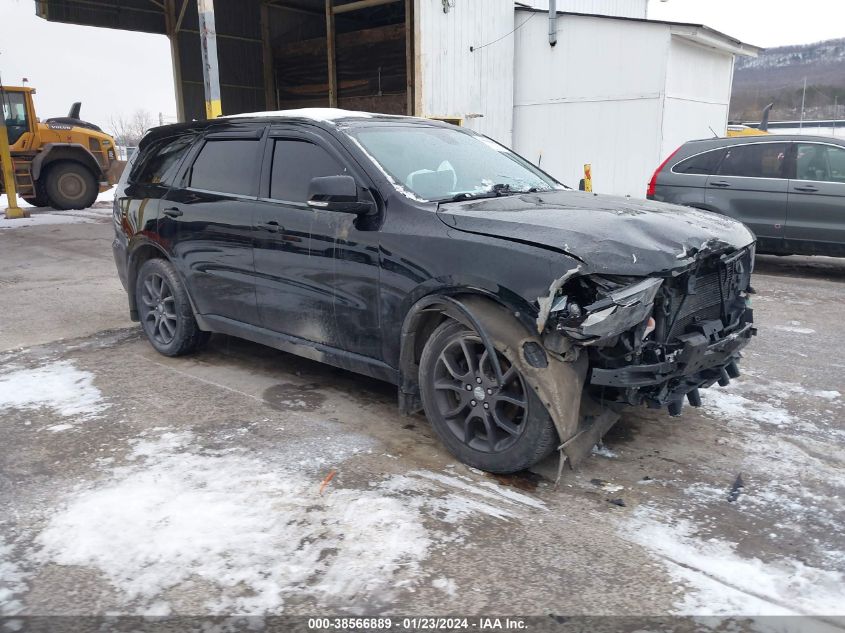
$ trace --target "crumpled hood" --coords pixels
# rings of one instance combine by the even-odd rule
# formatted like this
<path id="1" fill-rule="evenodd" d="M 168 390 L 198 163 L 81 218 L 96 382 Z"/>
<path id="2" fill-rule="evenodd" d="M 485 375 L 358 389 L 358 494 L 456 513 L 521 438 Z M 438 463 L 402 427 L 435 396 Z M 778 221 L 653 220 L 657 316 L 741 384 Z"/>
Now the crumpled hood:
<path id="1" fill-rule="evenodd" d="M 571 191 L 554 191 L 442 204 L 438 213 L 443 222 L 457 230 L 535 244 L 565 252 L 585 262 L 586 272 L 627 275 L 645 275 L 663 272 L 686 266 L 700 252 L 716 252 L 746 247 L 754 241 L 752 233 L 741 223 L 724 216 L 687 207 L 649 201 Z"/>

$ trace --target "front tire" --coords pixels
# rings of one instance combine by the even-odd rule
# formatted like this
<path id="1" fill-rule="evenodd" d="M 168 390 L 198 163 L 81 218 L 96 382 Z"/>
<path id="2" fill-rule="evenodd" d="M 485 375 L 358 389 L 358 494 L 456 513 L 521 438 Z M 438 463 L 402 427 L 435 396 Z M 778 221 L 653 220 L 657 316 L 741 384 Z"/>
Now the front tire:
<path id="1" fill-rule="evenodd" d="M 552 420 L 542 402 L 514 364 L 497 350 L 502 376 L 497 377 L 487 352 L 478 334 L 457 322 L 447 321 L 433 332 L 422 353 L 419 374 L 420 392 L 425 412 L 434 430 L 449 451 L 466 464 L 489 472 L 505 474 L 525 470 L 550 454 L 557 444 L 557 434 Z"/>
<path id="2" fill-rule="evenodd" d="M 164 259 L 152 259 L 145 262 L 139 270 L 135 287 L 136 303 L 143 329 L 152 346 L 160 353 L 167 356 L 179 356 L 193 352 L 201 348 L 208 339 L 209 334 L 199 329 L 185 287 L 172 264 Z"/>
<path id="3" fill-rule="evenodd" d="M 84 209 L 93 205 L 98 195 L 98 187 L 96 179 L 90 170 L 80 163 L 73 161 L 63 160 L 51 164 L 45 176 L 44 190 L 51 206 L 58 210 Z"/>

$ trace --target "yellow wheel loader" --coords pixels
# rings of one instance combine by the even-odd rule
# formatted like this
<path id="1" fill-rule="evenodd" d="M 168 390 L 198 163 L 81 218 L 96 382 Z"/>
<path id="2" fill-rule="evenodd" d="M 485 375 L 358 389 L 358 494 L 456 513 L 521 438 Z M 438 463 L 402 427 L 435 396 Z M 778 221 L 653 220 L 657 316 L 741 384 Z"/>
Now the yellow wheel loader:
<path id="1" fill-rule="evenodd" d="M 0 86 L 0 101 L 9 139 L 17 194 L 31 205 L 52 207 L 58 209 L 81 209 L 91 206 L 99 193 L 108 190 L 119 178 L 126 162 L 118 160 L 114 139 L 95 125 L 79 119 L 81 103 L 74 103 L 67 117 L 53 118 L 41 121 L 37 118 L 33 100 L 34 88 Z M 5 192 L 5 185 L 0 180 L 0 192 Z"/>

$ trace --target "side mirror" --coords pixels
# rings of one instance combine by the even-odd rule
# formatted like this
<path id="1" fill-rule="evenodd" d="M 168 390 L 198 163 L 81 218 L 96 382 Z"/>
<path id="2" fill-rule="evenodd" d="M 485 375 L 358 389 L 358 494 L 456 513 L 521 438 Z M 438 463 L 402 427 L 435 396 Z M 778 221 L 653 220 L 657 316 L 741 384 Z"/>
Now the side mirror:
<path id="1" fill-rule="evenodd" d="M 310 180 L 308 192 L 308 206 L 315 209 L 362 215 L 372 212 L 374 207 L 373 203 L 359 199 L 358 187 L 354 178 L 347 175 L 338 176 L 317 177 Z"/>

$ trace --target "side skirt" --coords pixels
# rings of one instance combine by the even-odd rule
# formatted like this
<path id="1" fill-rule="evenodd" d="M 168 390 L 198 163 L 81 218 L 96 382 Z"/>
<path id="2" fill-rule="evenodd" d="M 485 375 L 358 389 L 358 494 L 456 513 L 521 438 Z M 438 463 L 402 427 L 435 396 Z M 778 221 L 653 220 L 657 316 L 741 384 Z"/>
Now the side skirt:
<path id="1" fill-rule="evenodd" d="M 200 315 L 195 315 L 200 329 L 241 338 L 299 356 L 365 375 L 397 385 L 399 381 L 399 371 L 381 361 L 296 337 L 215 315 Z"/>

